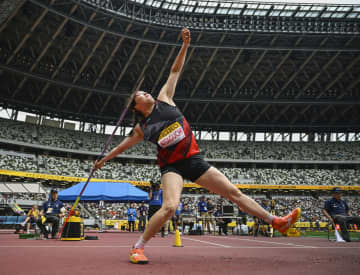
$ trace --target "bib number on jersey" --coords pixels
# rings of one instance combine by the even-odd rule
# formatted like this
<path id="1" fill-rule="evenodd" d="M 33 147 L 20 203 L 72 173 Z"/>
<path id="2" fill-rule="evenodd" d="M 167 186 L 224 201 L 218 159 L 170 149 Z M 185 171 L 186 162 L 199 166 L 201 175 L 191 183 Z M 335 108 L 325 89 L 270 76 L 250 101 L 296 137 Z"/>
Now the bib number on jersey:
<path id="1" fill-rule="evenodd" d="M 160 147 L 165 148 L 173 145 L 176 144 L 185 138 L 185 134 L 183 129 L 179 122 L 174 122 L 174 123 L 170 125 L 161 132 L 158 141 L 158 145 L 159 143 Z"/>

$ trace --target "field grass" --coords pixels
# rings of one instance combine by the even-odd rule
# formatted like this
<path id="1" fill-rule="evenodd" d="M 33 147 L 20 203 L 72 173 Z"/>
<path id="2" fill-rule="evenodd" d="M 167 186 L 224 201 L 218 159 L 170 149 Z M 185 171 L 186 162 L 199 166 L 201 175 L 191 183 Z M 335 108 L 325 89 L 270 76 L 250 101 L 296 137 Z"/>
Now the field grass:
<path id="1" fill-rule="evenodd" d="M 301 237 L 309 237 L 324 238 L 328 239 L 328 232 L 326 231 L 301 231 Z M 356 240 L 356 239 L 360 240 L 360 231 L 356 231 L 358 232 L 350 232 L 350 238 L 354 240 Z M 335 239 L 335 233 L 332 231 L 330 234 L 330 238 L 333 239 Z M 282 234 L 276 231 L 275 233 L 275 237 L 279 237 L 283 235 Z"/>
<path id="2" fill-rule="evenodd" d="M 304 236 L 309 237 L 315 237 L 328 238 L 328 232 L 318 231 L 306 231 Z M 350 238 L 360 239 L 360 232 L 349 232 L 350 234 Z M 331 233 L 330 231 L 330 238 L 335 238 L 335 234 L 333 230 Z"/>

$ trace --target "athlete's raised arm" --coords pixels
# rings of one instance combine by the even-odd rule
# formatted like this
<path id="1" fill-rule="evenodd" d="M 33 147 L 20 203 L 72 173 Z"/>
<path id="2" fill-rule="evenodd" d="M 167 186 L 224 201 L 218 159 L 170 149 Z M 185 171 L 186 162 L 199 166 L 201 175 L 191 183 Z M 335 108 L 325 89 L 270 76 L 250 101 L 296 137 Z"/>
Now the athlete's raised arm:
<path id="1" fill-rule="evenodd" d="M 157 99 L 166 102 L 171 105 L 175 105 L 173 98 L 178 79 L 179 79 L 184 63 L 188 47 L 189 47 L 190 42 L 191 38 L 190 35 L 190 31 L 186 28 L 185 28 L 181 30 L 182 34 L 183 44 L 171 68 L 170 74 L 167 80 L 167 81 L 162 88 L 159 94 Z"/>
<path id="2" fill-rule="evenodd" d="M 140 142 L 144 138 L 142 130 L 141 131 L 140 127 L 138 123 L 134 128 L 132 133 L 131 135 L 126 137 L 118 146 L 113 149 L 105 156 L 100 160 L 95 162 L 94 167 L 95 171 L 103 166 L 105 162 L 112 159 L 121 153 Z"/>

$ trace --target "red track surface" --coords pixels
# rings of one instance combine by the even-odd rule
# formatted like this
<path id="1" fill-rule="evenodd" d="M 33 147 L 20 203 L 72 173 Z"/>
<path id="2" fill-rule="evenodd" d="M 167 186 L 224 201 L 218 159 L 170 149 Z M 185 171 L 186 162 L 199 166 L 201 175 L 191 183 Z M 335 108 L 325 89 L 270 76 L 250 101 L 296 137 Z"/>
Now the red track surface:
<path id="1" fill-rule="evenodd" d="M 147 265 L 134 265 L 129 262 L 128 255 L 131 246 L 140 236 L 136 233 L 98 233 L 99 240 L 89 241 L 25 240 L 20 239 L 14 234 L 0 234 L 0 275 L 23 275 L 42 274 L 51 275 L 60 274 L 64 275 L 127 274 L 171 274 L 268 274 L 272 275 L 293 274 L 307 275 L 312 274 L 358 274 L 360 267 L 360 243 L 337 243 L 318 238 L 274 238 L 231 236 L 227 237 L 215 236 L 181 236 L 183 247 L 172 247 L 174 240 L 174 235 L 164 238 L 157 236 L 148 243 L 145 252 L 151 262 Z"/>

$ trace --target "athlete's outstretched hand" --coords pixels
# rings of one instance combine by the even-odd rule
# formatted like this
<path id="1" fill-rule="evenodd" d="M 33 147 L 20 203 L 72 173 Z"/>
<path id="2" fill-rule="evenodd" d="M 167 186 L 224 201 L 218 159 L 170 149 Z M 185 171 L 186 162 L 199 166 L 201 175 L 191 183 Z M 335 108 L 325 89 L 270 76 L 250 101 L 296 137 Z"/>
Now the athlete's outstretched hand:
<path id="1" fill-rule="evenodd" d="M 94 171 L 95 171 L 101 168 L 105 162 L 104 159 L 100 159 L 102 160 L 96 160 L 94 164 Z"/>
<path id="2" fill-rule="evenodd" d="M 191 38 L 190 34 L 190 30 L 186 28 L 182 29 L 182 38 L 184 43 L 186 44 L 190 44 Z"/>

